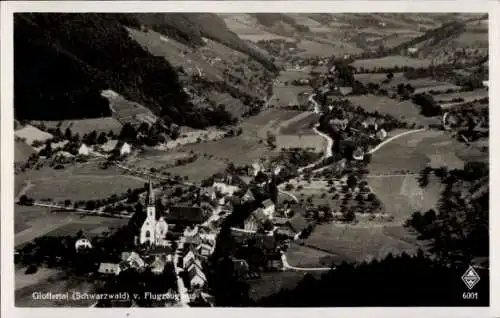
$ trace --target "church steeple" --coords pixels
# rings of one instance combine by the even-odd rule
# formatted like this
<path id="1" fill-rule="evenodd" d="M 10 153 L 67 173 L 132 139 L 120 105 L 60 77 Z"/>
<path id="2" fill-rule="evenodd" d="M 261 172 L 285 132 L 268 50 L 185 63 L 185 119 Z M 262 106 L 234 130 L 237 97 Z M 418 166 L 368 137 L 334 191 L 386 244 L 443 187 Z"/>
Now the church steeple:
<path id="1" fill-rule="evenodd" d="M 149 182 L 148 195 L 147 193 L 146 204 L 147 218 L 153 221 L 157 220 L 156 219 L 156 205 L 153 186 L 151 180 Z"/>
<path id="2" fill-rule="evenodd" d="M 148 192 L 146 202 L 146 206 L 154 206 L 155 204 L 154 190 L 153 187 L 151 179 L 149 181 Z"/>

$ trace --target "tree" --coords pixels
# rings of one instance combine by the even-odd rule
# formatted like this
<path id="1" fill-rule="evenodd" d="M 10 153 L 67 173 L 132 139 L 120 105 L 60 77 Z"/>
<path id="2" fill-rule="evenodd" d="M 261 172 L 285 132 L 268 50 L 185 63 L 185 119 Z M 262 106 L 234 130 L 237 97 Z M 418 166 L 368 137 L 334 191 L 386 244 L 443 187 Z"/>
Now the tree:
<path id="1" fill-rule="evenodd" d="M 353 175 L 349 175 L 349 177 L 348 177 L 346 182 L 348 186 L 352 189 L 354 189 L 357 184 L 357 178 Z"/>
<path id="2" fill-rule="evenodd" d="M 121 131 L 119 135 L 119 139 L 128 142 L 135 142 L 137 137 L 137 132 L 133 125 L 127 122 L 127 123 L 124 124 Z"/>
<path id="3" fill-rule="evenodd" d="M 97 143 L 101 145 L 106 143 L 108 139 L 107 138 L 106 133 L 102 132 L 101 132 L 98 137 L 97 139 Z"/>
<path id="4" fill-rule="evenodd" d="M 71 127 L 67 127 L 64 134 L 64 138 L 67 140 L 71 140 L 72 138 L 72 132 L 70 128 Z"/>
<path id="5" fill-rule="evenodd" d="M 390 81 L 394 78 L 394 74 L 392 72 L 388 72 L 390 73 L 387 73 L 386 78 L 389 82 Z"/>
<path id="6" fill-rule="evenodd" d="M 276 136 L 274 135 L 269 131 L 267 133 L 267 144 L 272 148 L 270 149 L 275 149 L 276 147 Z"/>

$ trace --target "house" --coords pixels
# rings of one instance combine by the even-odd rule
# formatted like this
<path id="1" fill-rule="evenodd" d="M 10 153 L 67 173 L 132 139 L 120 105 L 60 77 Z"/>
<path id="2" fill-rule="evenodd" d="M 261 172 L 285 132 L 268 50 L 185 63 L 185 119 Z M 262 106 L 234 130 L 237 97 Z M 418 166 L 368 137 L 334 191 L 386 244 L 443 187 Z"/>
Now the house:
<path id="1" fill-rule="evenodd" d="M 208 241 L 203 241 L 197 248 L 198 253 L 202 256 L 209 256 L 213 253 L 215 249 L 215 245 L 212 242 Z"/>
<path id="2" fill-rule="evenodd" d="M 255 197 L 253 193 L 249 188 L 244 195 L 243 194 L 242 201 L 246 202 L 250 202 L 255 201 Z"/>
<path id="3" fill-rule="evenodd" d="M 188 271 L 195 267 L 200 270 L 204 270 L 203 269 L 202 265 L 199 259 L 195 258 L 196 259 L 190 259 L 189 263 L 186 264 L 182 264 L 184 265 L 183 268 Z"/>
<path id="4" fill-rule="evenodd" d="M 366 129 L 371 129 L 376 131 L 378 128 L 378 124 L 375 118 L 369 118 L 365 120 L 360 124 Z"/>
<path id="5" fill-rule="evenodd" d="M 118 143 L 118 140 L 117 140 L 111 139 L 113 140 L 109 140 L 101 146 L 102 151 L 108 153 L 112 152 L 116 147 Z"/>
<path id="6" fill-rule="evenodd" d="M 213 201 L 214 200 L 216 199 L 216 193 L 214 189 L 210 187 L 202 187 L 200 190 L 200 197 L 208 199 Z"/>
<path id="7" fill-rule="evenodd" d="M 254 210 L 250 215 L 244 222 L 244 229 L 248 231 L 256 231 L 261 228 L 264 222 L 269 219 L 262 208 L 257 208 L 259 209 Z"/>
<path id="8" fill-rule="evenodd" d="M 173 254 L 174 254 L 174 250 L 169 246 L 168 245 L 166 246 L 155 246 L 153 247 L 148 250 L 148 254 L 152 256 L 163 256 L 167 257 L 167 258 Z"/>
<path id="9" fill-rule="evenodd" d="M 115 263 L 106 263 L 104 262 L 99 264 L 98 273 L 102 274 L 111 275 L 119 275 L 119 274 L 121 271 L 120 265 Z"/>
<path id="10" fill-rule="evenodd" d="M 156 257 L 154 261 L 152 262 L 150 266 L 151 268 L 151 272 L 154 274 L 159 275 L 163 273 L 166 263 L 166 258 L 162 257 Z"/>
<path id="11" fill-rule="evenodd" d="M 308 226 L 308 222 L 306 220 L 302 215 L 297 213 L 291 218 L 286 222 L 284 226 L 280 228 L 280 232 L 284 232 L 286 234 L 290 236 L 295 236 L 300 233 Z"/>
<path id="12" fill-rule="evenodd" d="M 263 212 L 269 219 L 272 219 L 273 215 L 275 211 L 275 205 L 272 200 L 268 199 L 267 199 L 262 202 Z"/>
<path id="13" fill-rule="evenodd" d="M 346 96 L 353 92 L 353 88 L 351 87 L 347 87 L 341 86 L 343 87 L 336 87 L 335 91 L 337 95 L 344 96 Z"/>
<path id="14" fill-rule="evenodd" d="M 330 126 L 331 126 L 336 129 L 340 130 L 344 130 L 346 129 L 349 122 L 347 118 L 341 119 L 336 118 L 329 121 Z"/>
<path id="15" fill-rule="evenodd" d="M 224 195 L 232 196 L 234 193 L 235 192 L 239 190 L 239 187 L 237 186 L 232 185 L 228 182 L 215 181 L 212 186 L 213 190 L 219 192 Z"/>
<path id="16" fill-rule="evenodd" d="M 199 287 L 203 287 L 207 281 L 206 277 L 202 271 L 196 266 L 192 266 L 190 270 L 187 271 L 188 280 L 189 280 L 191 288 Z"/>
<path id="17" fill-rule="evenodd" d="M 381 130 L 377 131 L 376 136 L 378 139 L 382 139 L 381 140 L 386 138 L 387 136 L 387 132 L 383 129 L 379 129 Z"/>
<path id="18" fill-rule="evenodd" d="M 415 47 L 409 47 L 407 50 L 407 51 L 410 55 L 414 55 L 418 53 L 419 49 Z"/>
<path id="19" fill-rule="evenodd" d="M 141 269 L 145 267 L 146 264 L 142 258 L 135 252 L 131 252 L 127 259 L 125 260 L 131 269 L 132 268 L 137 269 Z"/>
<path id="20" fill-rule="evenodd" d="M 250 271 L 249 266 L 247 261 L 243 259 L 232 259 L 234 272 L 235 272 L 238 277 L 242 277 L 246 276 L 249 272 Z"/>
<path id="21" fill-rule="evenodd" d="M 196 259 L 196 256 L 193 251 L 189 248 L 188 248 L 182 259 L 183 267 L 184 268 L 186 269 L 188 264 L 189 264 Z"/>
<path id="22" fill-rule="evenodd" d="M 487 81 L 483 81 L 482 83 L 483 87 L 488 88 L 489 86 L 489 82 Z"/>
<path id="23" fill-rule="evenodd" d="M 89 151 L 90 151 L 87 145 L 83 143 L 83 145 L 82 143 L 78 150 L 78 155 L 87 156 L 89 155 Z"/>
<path id="24" fill-rule="evenodd" d="M 76 252 L 77 251 L 79 251 L 83 249 L 88 249 L 92 248 L 92 245 L 90 241 L 87 237 L 84 236 L 76 240 L 75 245 Z"/>
<path id="25" fill-rule="evenodd" d="M 359 147 L 355 149 L 352 155 L 353 159 L 356 160 L 360 161 L 364 159 L 364 151 L 360 148 Z"/>
<path id="26" fill-rule="evenodd" d="M 265 250 L 269 251 L 273 251 L 276 249 L 277 245 L 274 235 L 258 235 L 257 238 L 257 246 Z"/>
<path id="27" fill-rule="evenodd" d="M 118 155 L 122 156 L 127 155 L 131 153 L 131 146 L 127 143 L 123 141 L 119 141 L 116 145 L 112 152 Z"/>

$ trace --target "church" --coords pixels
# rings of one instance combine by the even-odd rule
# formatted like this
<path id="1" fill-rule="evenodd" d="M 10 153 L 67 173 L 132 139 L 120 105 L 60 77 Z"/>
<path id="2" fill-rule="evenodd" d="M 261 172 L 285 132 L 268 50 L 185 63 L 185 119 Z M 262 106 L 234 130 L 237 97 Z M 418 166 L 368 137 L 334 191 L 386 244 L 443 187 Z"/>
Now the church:
<path id="1" fill-rule="evenodd" d="M 166 237 L 168 230 L 168 225 L 163 217 L 158 217 L 156 209 L 154 192 L 151 180 L 149 186 L 148 192 L 146 200 L 146 216 L 140 229 L 140 234 L 138 239 L 138 243 L 142 245 L 163 246 L 167 246 L 168 244 Z"/>

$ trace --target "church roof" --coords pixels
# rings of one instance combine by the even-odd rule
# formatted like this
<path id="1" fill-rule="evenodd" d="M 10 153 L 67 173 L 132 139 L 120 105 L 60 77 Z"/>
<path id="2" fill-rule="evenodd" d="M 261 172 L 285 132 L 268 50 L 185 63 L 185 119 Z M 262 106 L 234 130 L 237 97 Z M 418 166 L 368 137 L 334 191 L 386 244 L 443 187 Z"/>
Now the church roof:
<path id="1" fill-rule="evenodd" d="M 265 209 L 266 208 L 273 206 L 275 204 L 271 201 L 273 200 L 267 199 L 262 202 L 262 207 L 263 205 Z"/>
<path id="2" fill-rule="evenodd" d="M 171 247 L 167 246 L 156 246 L 149 250 L 149 254 L 152 255 L 166 255 L 173 254 L 173 251 Z"/>
<path id="3" fill-rule="evenodd" d="M 202 207 L 182 206 L 174 206 L 169 209 L 169 211 L 165 218 L 167 222 L 173 222 L 171 223 L 182 222 L 186 222 L 196 224 L 203 223 L 207 218 L 203 211 Z"/>

